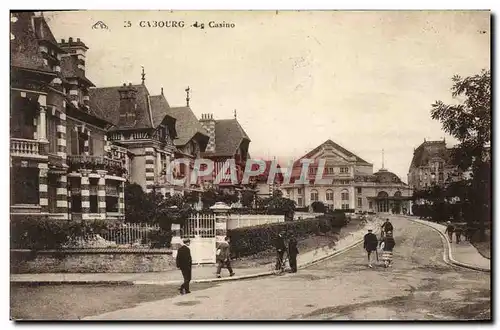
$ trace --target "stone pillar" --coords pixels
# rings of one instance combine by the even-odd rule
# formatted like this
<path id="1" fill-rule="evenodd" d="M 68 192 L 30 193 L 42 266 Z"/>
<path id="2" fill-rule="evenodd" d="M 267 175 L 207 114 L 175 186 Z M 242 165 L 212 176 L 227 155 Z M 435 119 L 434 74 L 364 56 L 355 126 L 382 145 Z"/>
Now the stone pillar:
<path id="1" fill-rule="evenodd" d="M 71 179 L 67 177 L 66 176 L 67 182 L 67 196 L 68 214 L 68 219 L 71 220 L 72 218 L 72 210 L 71 197 L 72 199 L 71 190 Z"/>
<path id="2" fill-rule="evenodd" d="M 63 175 L 59 176 L 57 182 L 57 189 L 56 191 L 57 199 L 56 201 L 57 213 L 64 214 L 68 215 L 68 206 L 69 208 L 68 201 L 67 177 L 64 173 Z M 67 216 L 64 217 L 67 219 Z"/>
<path id="3" fill-rule="evenodd" d="M 89 170 L 80 170 L 81 176 L 81 191 L 82 219 L 87 219 L 90 212 L 90 185 L 89 176 L 88 176 L 90 172 Z"/>
<path id="4" fill-rule="evenodd" d="M 48 211 L 48 177 L 47 179 L 48 171 L 48 164 L 46 163 L 40 163 L 38 164 L 39 172 L 39 203 L 41 207 L 41 212 L 43 213 L 47 213 Z"/>
<path id="5" fill-rule="evenodd" d="M 161 174 L 162 170 L 162 160 L 161 162 L 162 155 L 159 151 L 158 149 L 156 152 L 156 165 L 158 176 L 158 178 Z"/>
<path id="6" fill-rule="evenodd" d="M 87 138 L 84 142 L 84 155 L 87 156 L 89 155 L 90 149 L 89 142 L 90 144 L 90 131 L 88 130 L 86 130 L 87 134 Z"/>
<path id="7" fill-rule="evenodd" d="M 98 180 L 98 214 L 99 212 L 101 218 L 104 219 L 106 218 L 106 193 L 105 176 L 107 172 L 107 171 L 98 170 L 97 172 L 100 176 Z"/>
<path id="8" fill-rule="evenodd" d="M 155 177 L 155 153 L 154 148 L 147 147 L 149 148 L 145 148 L 145 181 L 146 191 L 147 193 L 151 192 L 154 185 Z"/>
<path id="9" fill-rule="evenodd" d="M 172 237 L 171 244 L 171 248 L 173 252 L 173 256 L 176 257 L 177 251 L 180 247 L 182 244 L 182 240 L 180 230 L 181 230 L 180 225 L 181 224 L 173 224 L 171 225 Z"/>
<path id="10" fill-rule="evenodd" d="M 47 143 L 48 141 L 46 137 L 47 128 L 46 117 L 46 96 L 44 95 L 40 95 L 38 99 L 38 102 L 40 106 L 39 113 L 39 125 L 37 125 L 37 136 L 39 141 Z"/>
<path id="11" fill-rule="evenodd" d="M 125 207 L 124 194 L 125 182 L 121 182 L 119 185 L 119 191 L 118 198 L 119 196 L 118 202 L 119 202 L 118 206 L 120 215 L 125 216 Z"/>
<path id="12" fill-rule="evenodd" d="M 66 147 L 67 149 L 66 134 L 66 114 L 61 112 L 59 112 L 59 120 L 56 127 L 57 141 L 57 155 L 62 158 L 65 159 L 67 158 L 67 152 Z"/>
<path id="13" fill-rule="evenodd" d="M 229 217 L 229 212 L 232 208 L 221 202 L 218 202 L 210 208 L 214 213 L 215 219 L 215 228 L 216 244 L 220 242 L 224 241 L 224 239 L 227 235 L 227 229 Z"/>
<path id="14" fill-rule="evenodd" d="M 355 190 L 354 186 L 350 186 L 348 187 L 349 195 L 349 208 L 352 209 L 356 209 L 357 205 L 357 200 L 355 192 Z"/>

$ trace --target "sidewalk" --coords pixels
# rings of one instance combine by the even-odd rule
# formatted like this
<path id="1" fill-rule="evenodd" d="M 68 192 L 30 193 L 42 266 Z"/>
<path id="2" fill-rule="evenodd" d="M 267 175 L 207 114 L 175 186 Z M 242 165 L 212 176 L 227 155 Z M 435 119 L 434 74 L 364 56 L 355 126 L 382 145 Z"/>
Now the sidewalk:
<path id="1" fill-rule="evenodd" d="M 452 263 L 460 266 L 483 271 L 490 272 L 491 268 L 490 260 L 482 256 L 473 245 L 466 241 L 465 240 L 458 244 L 454 241 L 450 243 L 446 234 L 445 235 L 446 226 L 438 223 L 422 220 L 407 216 L 407 218 L 411 220 L 433 228 L 440 232 L 448 244 L 448 257 Z"/>
<path id="2" fill-rule="evenodd" d="M 75 284 L 158 284 L 178 284 L 182 283 L 182 276 L 180 270 L 171 270 L 164 272 L 136 273 L 62 273 L 28 274 L 11 274 L 10 279 L 11 283 Z M 193 266 L 192 276 L 193 278 L 192 283 L 201 283 L 243 279 L 272 275 L 273 273 L 274 263 L 270 263 L 259 267 L 243 268 L 233 268 L 236 275 L 230 278 L 227 269 L 222 269 L 222 278 L 218 279 L 215 275 L 216 269 L 216 265 L 212 266 Z M 367 231 L 363 228 L 340 239 L 333 248 L 325 247 L 314 250 L 303 254 L 299 254 L 297 260 L 298 268 L 303 268 L 339 254 L 346 251 L 360 243 Z M 380 220 L 376 219 L 372 224 L 376 228 L 380 227 Z"/>

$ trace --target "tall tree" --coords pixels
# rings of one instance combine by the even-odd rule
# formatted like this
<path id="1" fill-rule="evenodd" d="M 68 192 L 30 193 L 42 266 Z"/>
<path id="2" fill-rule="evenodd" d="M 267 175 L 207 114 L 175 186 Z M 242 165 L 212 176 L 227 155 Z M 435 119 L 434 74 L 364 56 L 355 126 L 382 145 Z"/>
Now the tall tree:
<path id="1" fill-rule="evenodd" d="M 491 201 L 490 194 L 490 182 L 489 147 L 491 140 L 491 75 L 489 70 L 483 70 L 478 74 L 464 78 L 457 75 L 453 77 L 452 96 L 461 102 L 456 104 L 446 104 L 441 101 L 436 101 L 432 106 L 431 114 L 432 118 L 440 121 L 444 130 L 461 142 L 453 149 L 452 160 L 460 169 L 466 171 L 471 169 L 473 174 L 472 184 L 474 192 L 471 202 L 475 210 L 474 214 L 478 217 L 481 239 L 484 239 L 484 221 L 489 215 Z"/>

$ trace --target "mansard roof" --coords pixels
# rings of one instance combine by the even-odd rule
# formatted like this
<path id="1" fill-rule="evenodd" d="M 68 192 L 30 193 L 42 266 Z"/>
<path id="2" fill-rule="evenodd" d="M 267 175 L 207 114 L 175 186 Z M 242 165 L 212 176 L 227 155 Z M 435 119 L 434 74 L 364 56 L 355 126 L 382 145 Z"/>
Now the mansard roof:
<path id="1" fill-rule="evenodd" d="M 168 109 L 168 114 L 176 119 L 176 128 L 178 133 L 178 137 L 174 141 L 175 146 L 184 146 L 192 139 L 197 135 L 199 136 L 202 143 L 202 151 L 206 146 L 209 139 L 209 135 L 206 131 L 202 126 L 193 112 L 189 106 L 183 107 L 172 107 Z"/>
<path id="2" fill-rule="evenodd" d="M 237 153 L 237 151 L 243 141 L 249 142 L 251 141 L 247 134 L 239 123 L 236 118 L 232 119 L 216 120 L 215 125 L 215 152 L 211 153 L 207 153 L 208 155 L 221 156 L 232 156 Z"/>
<path id="3" fill-rule="evenodd" d="M 131 86 L 137 89 L 136 108 L 137 109 L 135 126 L 119 127 L 120 109 L 120 96 L 118 91 L 122 86 L 105 87 L 97 88 L 90 88 L 89 90 L 90 106 L 101 116 L 115 125 L 115 129 L 136 129 L 153 128 L 154 126 L 150 104 L 149 93 L 145 85 L 140 84 Z"/>

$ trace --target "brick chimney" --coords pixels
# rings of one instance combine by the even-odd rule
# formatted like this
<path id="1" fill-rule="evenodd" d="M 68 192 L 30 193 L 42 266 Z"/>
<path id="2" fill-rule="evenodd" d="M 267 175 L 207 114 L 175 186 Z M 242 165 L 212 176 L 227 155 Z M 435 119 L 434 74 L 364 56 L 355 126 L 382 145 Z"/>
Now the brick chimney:
<path id="1" fill-rule="evenodd" d="M 214 152 L 215 150 L 216 143 L 215 138 L 215 121 L 213 118 L 213 114 L 202 114 L 202 116 L 200 120 L 200 122 L 203 127 L 208 133 L 209 136 L 209 140 L 207 146 L 205 150 L 207 152 Z"/>
<path id="2" fill-rule="evenodd" d="M 59 44 L 59 46 L 71 56 L 77 59 L 78 69 L 82 70 L 85 76 L 85 62 L 86 52 L 89 48 L 79 39 L 81 38 L 76 38 L 76 42 L 71 36 L 66 42 L 63 38 Z"/>
<path id="3" fill-rule="evenodd" d="M 119 113 L 120 111 L 119 120 L 119 126 L 131 127 L 135 125 L 136 121 L 137 113 L 137 105 L 136 100 L 138 91 L 130 82 L 128 86 L 125 82 L 122 87 L 118 90 L 120 97 L 120 102 Z"/>

